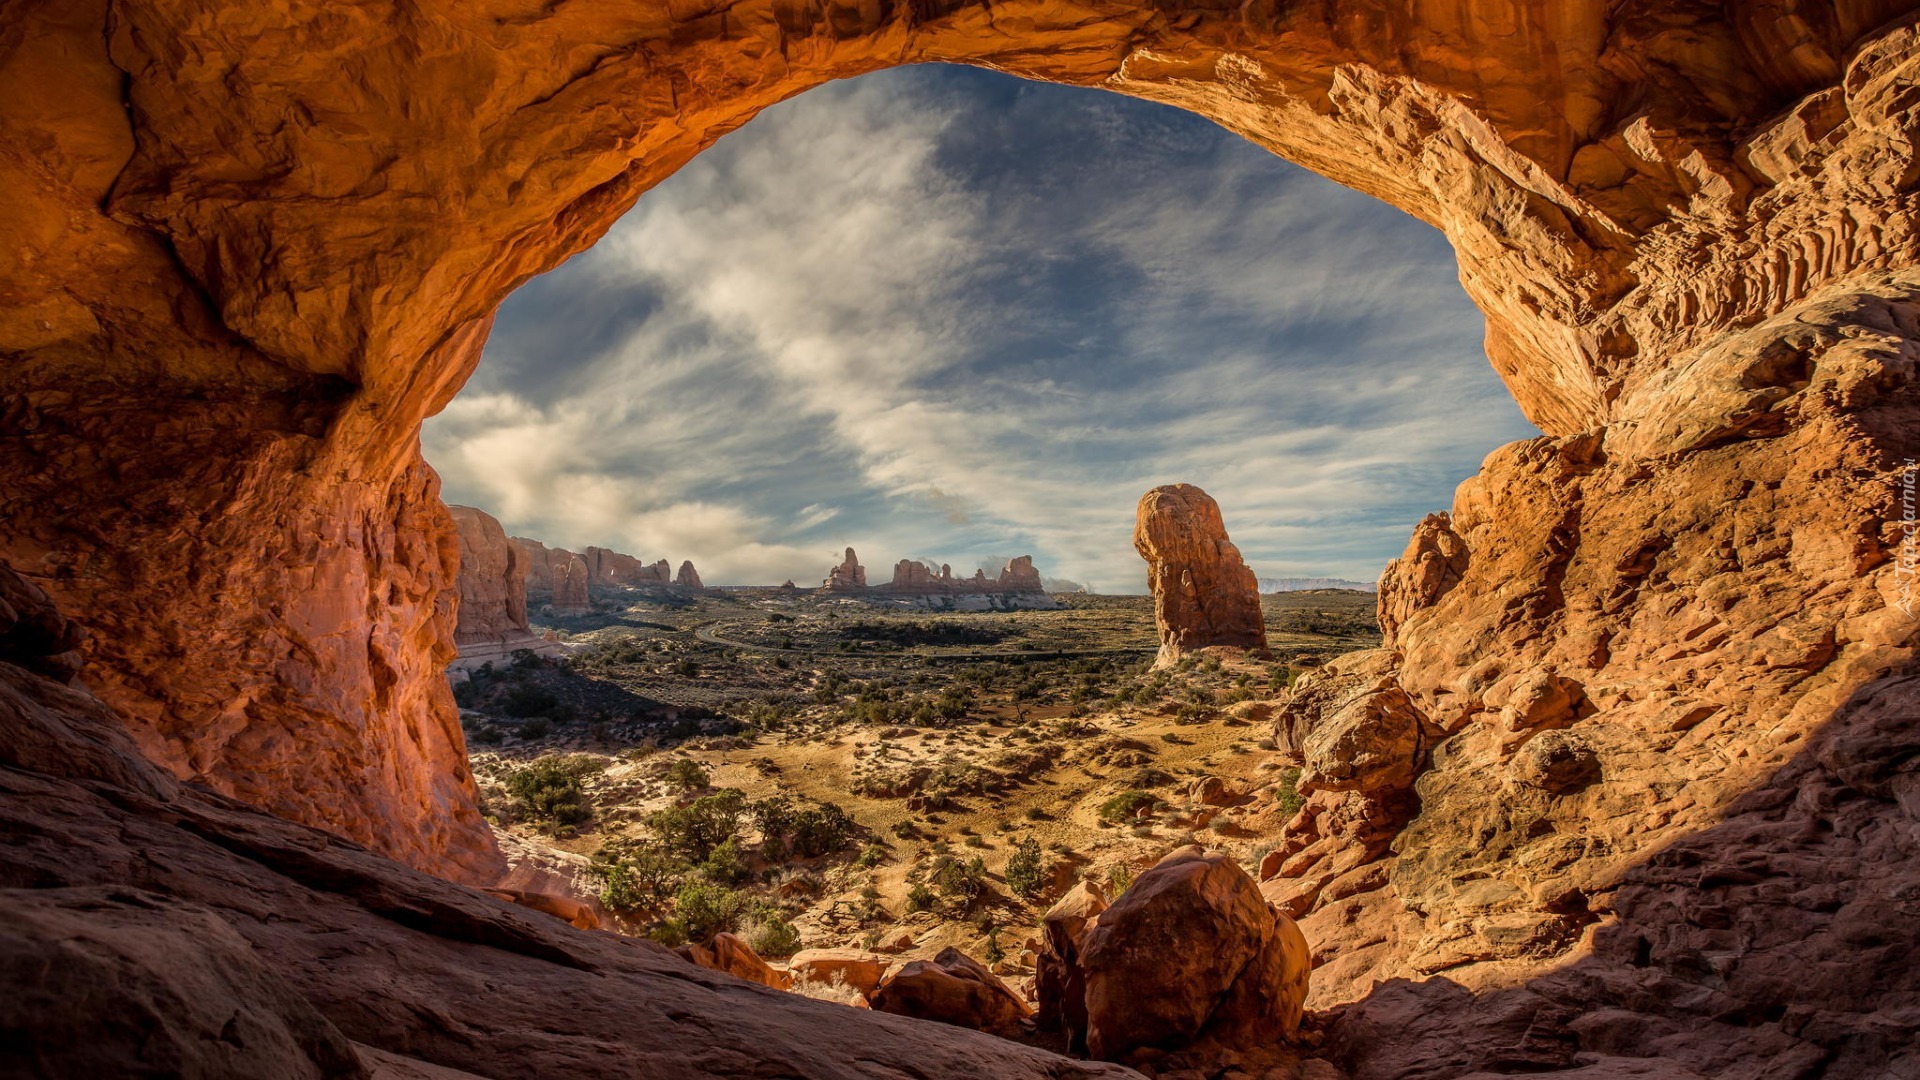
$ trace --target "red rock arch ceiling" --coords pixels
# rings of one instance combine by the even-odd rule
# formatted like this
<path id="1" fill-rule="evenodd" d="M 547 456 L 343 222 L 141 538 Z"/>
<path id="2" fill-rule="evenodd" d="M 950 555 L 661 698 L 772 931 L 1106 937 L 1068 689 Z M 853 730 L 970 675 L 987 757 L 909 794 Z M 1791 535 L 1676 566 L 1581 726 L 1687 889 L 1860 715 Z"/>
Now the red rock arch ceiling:
<path id="1" fill-rule="evenodd" d="M 1595 710 L 1619 713 L 1621 770 L 1660 742 L 1642 720 L 1692 694 L 1737 723 L 1804 730 L 1905 654 L 1913 625 L 1891 614 L 1892 470 L 1913 448 L 1915 5 L 1891 0 L 1206 2 L 787 0 L 305 2 L 24 0 L 0 30 L 0 242 L 16 254 L 1 278 L 0 343 L 9 364 L 0 556 L 41 580 L 94 630 L 94 679 L 155 759 L 235 795 L 448 874 L 484 878 L 498 862 L 478 813 L 441 667 L 450 654 L 453 535 L 417 446 L 418 423 L 455 393 L 477 359 L 493 307 L 517 284 L 587 245 L 652 185 L 764 106 L 823 82 L 901 63 L 948 60 L 1150 98 L 1201 113 L 1282 155 L 1435 223 L 1455 244 L 1467 290 L 1488 315 L 1490 358 L 1545 438 L 1503 449 L 1461 492 L 1452 519 L 1426 524 L 1385 591 L 1405 691 L 1442 726 L 1500 709 L 1518 667 L 1557 670 Z"/>

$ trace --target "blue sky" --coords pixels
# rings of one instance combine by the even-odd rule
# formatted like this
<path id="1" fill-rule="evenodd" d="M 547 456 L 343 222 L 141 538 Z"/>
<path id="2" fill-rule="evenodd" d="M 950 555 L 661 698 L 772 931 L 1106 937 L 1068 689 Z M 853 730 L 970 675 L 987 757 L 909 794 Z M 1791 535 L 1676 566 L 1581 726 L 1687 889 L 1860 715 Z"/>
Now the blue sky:
<path id="1" fill-rule="evenodd" d="M 649 193 L 592 249 L 520 289 L 503 305 L 477 376 L 424 433 L 448 501 L 487 508 L 513 533 L 576 549 L 598 543 L 648 559 L 694 560 L 709 584 L 816 583 L 850 544 L 879 580 L 903 556 L 972 567 L 1030 552 L 1047 575 L 1119 593 L 1144 590 L 1144 568 L 1129 544 L 1135 502 L 1157 483 L 1194 482 L 1220 500 L 1231 535 L 1261 577 L 1332 575 L 1369 581 L 1494 446 L 1534 434 L 1483 358 L 1483 322 L 1460 288 L 1452 252 L 1433 228 L 1267 154 L 1197 116 L 1099 91 L 1034 84 L 983 71 L 926 65 L 828 85 L 766 111 Z"/>

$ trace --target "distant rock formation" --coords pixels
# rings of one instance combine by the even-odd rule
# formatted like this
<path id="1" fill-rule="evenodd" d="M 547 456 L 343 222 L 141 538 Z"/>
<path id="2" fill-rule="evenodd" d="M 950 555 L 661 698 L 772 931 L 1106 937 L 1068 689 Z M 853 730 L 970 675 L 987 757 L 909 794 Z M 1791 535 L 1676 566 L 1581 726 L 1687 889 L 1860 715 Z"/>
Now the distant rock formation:
<path id="1" fill-rule="evenodd" d="M 590 596 L 591 575 L 587 561 L 580 555 L 567 553 L 569 557 L 565 567 L 556 578 L 552 598 L 547 608 L 556 614 L 567 615 L 585 614 L 591 611 Z"/>
<path id="2" fill-rule="evenodd" d="M 513 536 L 510 541 L 522 552 L 527 566 L 527 601 L 532 609 L 549 608 L 558 614 L 584 614 L 592 588 L 615 589 L 672 586 L 704 588 L 691 561 L 684 561 L 677 576 L 666 558 L 648 564 L 633 556 L 593 545 L 578 554 L 563 548 L 549 548 L 540 540 Z M 577 571 L 572 568 L 576 559 L 581 565 Z"/>
<path id="3" fill-rule="evenodd" d="M 1217 502 L 1200 489 L 1186 483 L 1158 487 L 1145 494 L 1139 503 L 1133 544 L 1148 564 L 1150 589 L 1155 599 L 1155 616 L 1162 644 L 1156 666 L 1166 666 L 1190 651 L 1213 646 L 1232 646 L 1266 653 L 1267 645 L 1255 576 L 1227 535 Z"/>
<path id="4" fill-rule="evenodd" d="M 589 546 L 582 554 L 588 566 L 590 584 L 595 586 L 633 587 L 671 584 L 673 580 L 671 565 L 664 558 L 650 564 L 644 563 L 636 557 L 601 547 Z"/>
<path id="5" fill-rule="evenodd" d="M 847 547 L 842 563 L 832 568 L 822 585 L 823 589 L 832 592 L 849 592 L 864 591 L 867 587 L 865 568 L 859 563 L 854 548 Z"/>
<path id="6" fill-rule="evenodd" d="M 524 553 L 508 539 L 499 522 L 480 509 L 450 504 L 448 509 L 455 523 L 460 553 L 460 569 L 456 584 L 460 599 L 454 643 L 463 649 L 470 644 L 496 641 L 514 634 L 532 636 L 527 616 L 526 590 L 527 568 Z"/>
<path id="7" fill-rule="evenodd" d="M 1261 594 L 1330 589 L 1375 592 L 1376 582 L 1328 577 L 1290 577 L 1268 578 L 1258 578 L 1258 589 Z"/>
<path id="8" fill-rule="evenodd" d="M 459 654 L 454 666 L 461 669 L 505 657 L 518 649 L 552 652 L 557 647 L 532 633 L 528 618 L 527 585 L 529 557 L 525 548 L 509 539 L 498 521 L 477 508 L 450 505 L 448 509 L 455 522 L 460 552 L 460 567 L 456 585 L 460 600 L 454 641 Z"/>
<path id="9" fill-rule="evenodd" d="M 874 591 L 892 596 L 938 596 L 1044 594 L 1041 576 L 1030 555 L 1010 559 L 995 579 L 987 578 L 984 569 L 978 569 L 971 578 L 954 578 L 950 564 L 941 564 L 937 575 L 928 564 L 912 559 L 903 559 L 896 564 L 891 581 L 885 585 L 876 587 Z"/>

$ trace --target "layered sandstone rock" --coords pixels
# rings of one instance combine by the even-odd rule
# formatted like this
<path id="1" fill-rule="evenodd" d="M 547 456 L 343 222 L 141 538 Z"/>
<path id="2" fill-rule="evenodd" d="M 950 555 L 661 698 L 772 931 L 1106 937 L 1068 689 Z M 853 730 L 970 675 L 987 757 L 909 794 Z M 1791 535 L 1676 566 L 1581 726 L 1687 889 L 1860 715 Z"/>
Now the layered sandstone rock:
<path id="1" fill-rule="evenodd" d="M 854 549 L 850 547 L 846 550 L 842 563 L 832 568 L 821 587 L 829 592 L 853 592 L 863 590 L 867 587 L 865 568 L 858 562 Z"/>
<path id="2" fill-rule="evenodd" d="M 690 560 L 684 560 L 674 578 L 674 584 L 680 587 L 692 589 L 700 589 L 704 587 L 699 575 L 693 564 Z"/>
<path id="3" fill-rule="evenodd" d="M 731 933 L 720 932 L 704 943 L 683 945 L 675 950 L 677 954 L 698 966 L 718 971 L 777 990 L 788 990 L 792 983 L 788 974 L 775 969 L 757 954 L 746 941 Z"/>
<path id="4" fill-rule="evenodd" d="M 1253 880 L 1227 855 L 1193 846 L 1174 851 L 1141 875 L 1095 919 L 1078 944 L 1078 974 L 1083 981 L 1088 1051 L 1097 1059 L 1122 1060 L 1142 1049 L 1179 1050 L 1199 1045 L 1256 1048 L 1294 1037 L 1302 1018 L 1310 967 L 1307 943 L 1290 919 L 1270 909 Z"/>
<path id="5" fill-rule="evenodd" d="M 557 652 L 559 647 L 532 633 L 528 618 L 527 579 L 530 561 L 525 547 L 507 537 L 498 521 L 476 508 L 450 505 L 448 509 L 457 526 L 460 548 L 458 581 L 460 604 L 454 640 L 459 653 L 453 669 L 470 669 L 485 663 L 501 660 L 522 649 L 543 653 Z"/>
<path id="6" fill-rule="evenodd" d="M 591 612 L 591 594 L 592 572 L 586 560 L 580 555 L 569 555 L 564 568 L 556 574 L 552 597 L 547 607 L 552 613 L 560 615 L 581 615 Z"/>
<path id="7" fill-rule="evenodd" d="M 984 568 L 977 569 L 972 578 L 954 578 L 950 564 L 942 564 L 936 573 L 929 564 L 914 559 L 903 559 L 896 564 L 890 581 L 876 590 L 890 596 L 935 597 L 971 596 L 1045 596 L 1040 576 L 1031 556 L 1020 556 L 1009 561 L 994 579 L 987 578 Z"/>
<path id="8" fill-rule="evenodd" d="M 406 868 L 351 843 L 172 779 L 141 758 L 115 712 L 88 694 L 28 670 L 59 654 L 0 646 L 0 830 L 19 841 L 0 846 L 0 968 L 11 976 L 0 1006 L 0 1072 L 23 1075 L 87 1078 L 161 1073 L 247 1080 L 263 1077 L 313 1078 L 498 1076 L 507 1062 L 517 1074 L 595 1079 L 644 1076 L 806 1078 L 960 1076 L 1077 1080 L 1135 1075 L 1095 1063 L 1080 1063 L 959 1028 L 817 1002 L 693 965 L 652 942 L 571 928 L 563 920 Z M 27 620 L 53 626 L 58 616 L 38 609 Z M 20 621 L 0 615 L 0 643 Z"/>
<path id="9" fill-rule="evenodd" d="M 1509 1072 L 1647 1052 L 1706 1076 L 1823 1069 L 1831 1077 L 1913 1073 L 1910 844 L 1913 601 L 1896 505 L 1916 437 L 1916 19 L 1906 0 L 1730 4 L 1526 0 L 1390 6 L 1040 3 L 561 5 L 500 12 L 437 0 L 316 20 L 303 9 L 225 1 L 12 6 L 0 44 L 0 235 L 15 256 L 0 274 L 0 340 L 9 378 L 0 461 L 0 548 L 93 630 L 91 680 L 165 772 L 447 874 L 497 873 L 441 669 L 452 656 L 456 536 L 415 436 L 472 371 L 501 297 L 590 243 L 643 192 L 760 108 L 820 83 L 895 64 L 941 59 L 1129 93 L 1190 110 L 1443 229 L 1487 323 L 1489 358 L 1544 437 L 1498 451 L 1457 496 L 1447 525 L 1467 554 L 1450 588 L 1396 570 L 1389 643 L 1407 699 L 1441 733 L 1414 788 L 1421 814 L 1398 840 L 1389 882 L 1317 908 L 1303 922 L 1328 959 L 1315 992 L 1358 997 L 1328 1042 L 1361 1077 Z M 90 860 L 21 844 L 22 879 L 50 885 L 81 871 L 210 889 L 244 857 L 87 790 L 40 788 L 18 803 L 100 842 Z M 678 1045 L 762 1053 L 783 1031 L 754 1005 Z M 247 910 L 337 914 L 347 902 L 262 873 Z M 458 995 L 471 985 L 472 943 L 436 943 L 439 979 L 382 967 L 379 978 Z M 336 1008 L 371 1035 L 420 1015 L 334 986 Z M 31 727 L 48 763 L 112 757 L 55 724 Z M 577 998 L 621 1016 L 606 1045 L 633 1038 L 636 992 L 611 1005 L 590 985 Z M 493 1020 L 577 994 L 563 979 L 537 1000 L 489 1003 Z M 1318 791 L 1319 823 L 1338 818 L 1366 792 Z M 285 966 L 319 986 L 336 952 Z M 552 1034 L 486 1041 L 539 1054 Z M 247 917 L 240 929 L 267 938 L 289 923 Z M 124 763 L 111 784 L 153 781 Z M 1565 754 L 1593 762 L 1557 781 Z M 315 941 L 353 932 L 309 923 Z"/>
<path id="10" fill-rule="evenodd" d="M 944 1023 L 1008 1037 L 1019 1035 L 1032 1012 L 1027 1003 L 981 963 L 952 948 L 946 948 L 929 960 L 912 960 L 889 974 L 870 997 L 873 1010 Z"/>
<path id="11" fill-rule="evenodd" d="M 1134 545 L 1148 565 L 1148 580 L 1161 642 L 1158 663 L 1161 667 L 1192 651 L 1217 645 L 1266 652 L 1266 639 L 1255 576 L 1228 538 L 1217 502 L 1195 486 L 1180 484 L 1157 487 L 1143 496 L 1137 509 Z"/>

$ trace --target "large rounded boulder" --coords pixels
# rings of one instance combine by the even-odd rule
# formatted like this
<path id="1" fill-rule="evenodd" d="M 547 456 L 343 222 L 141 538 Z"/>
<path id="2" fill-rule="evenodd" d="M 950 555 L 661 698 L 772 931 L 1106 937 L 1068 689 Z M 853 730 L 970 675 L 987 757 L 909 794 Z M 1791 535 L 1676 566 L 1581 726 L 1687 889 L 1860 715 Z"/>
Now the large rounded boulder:
<path id="1" fill-rule="evenodd" d="M 954 948 L 945 948 L 931 960 L 913 960 L 891 974 L 871 997 L 871 1007 L 877 1011 L 942 1022 L 1005 1036 L 1018 1035 L 1033 1012 L 1023 999 L 984 966 Z"/>
<path id="2" fill-rule="evenodd" d="M 1228 856 L 1189 845 L 1170 854 L 1140 876 L 1102 913 L 1080 941 L 1079 967 L 1085 990 L 1088 1050 L 1094 1058 L 1119 1061 L 1140 1049 L 1180 1050 L 1203 1042 L 1240 1046 L 1263 1045 L 1293 1037 L 1299 1031 L 1311 962 L 1305 939 L 1293 921 L 1268 906 L 1254 881 Z"/>

